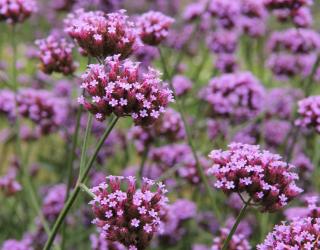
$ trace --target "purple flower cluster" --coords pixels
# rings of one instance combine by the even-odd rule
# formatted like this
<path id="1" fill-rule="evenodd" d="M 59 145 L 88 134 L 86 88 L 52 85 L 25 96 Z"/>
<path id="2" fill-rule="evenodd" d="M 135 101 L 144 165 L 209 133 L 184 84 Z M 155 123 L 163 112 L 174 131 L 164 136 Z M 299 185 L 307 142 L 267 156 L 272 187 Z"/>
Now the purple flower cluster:
<path id="1" fill-rule="evenodd" d="M 39 40 L 36 41 L 36 45 L 39 47 L 39 51 L 38 56 L 40 60 L 41 64 L 40 63 L 40 68 L 44 73 L 49 74 L 56 72 L 61 73 L 65 75 L 71 75 L 76 69 L 76 65 L 73 60 L 72 53 L 73 44 L 69 43 L 66 39 L 60 38 L 51 35 L 45 39 Z"/>
<path id="2" fill-rule="evenodd" d="M 306 54 L 315 52 L 320 50 L 320 34 L 314 30 L 308 29 L 299 29 L 291 28 L 284 31 L 279 31 L 273 32 L 271 36 L 268 41 L 267 47 L 270 52 L 288 51 L 293 54 Z"/>
<path id="3" fill-rule="evenodd" d="M 32 242 L 31 239 L 26 237 L 26 238 L 23 239 L 19 241 L 17 240 L 11 239 L 4 241 L 1 247 L 1 250 L 34 250 L 32 246 Z"/>
<path id="4" fill-rule="evenodd" d="M 10 24 L 14 24 L 23 22 L 24 21 L 28 18 L 35 12 L 37 11 L 37 6 L 35 1 L 33 0 L 0 0 L 0 21 L 5 21 Z"/>
<path id="5" fill-rule="evenodd" d="M 315 195 L 308 195 L 308 193 L 304 199 L 304 200 L 306 204 L 306 207 L 293 207 L 286 209 L 284 213 L 286 217 L 286 219 L 290 220 L 294 220 L 296 218 L 305 218 L 309 217 L 314 218 L 319 218 L 320 216 L 320 203 L 319 196 Z"/>
<path id="6" fill-rule="evenodd" d="M 131 116 L 137 125 L 149 125 L 159 118 L 160 114 L 165 112 L 165 109 L 169 103 L 173 101 L 172 91 L 167 87 L 162 85 L 162 81 L 159 77 L 159 72 L 151 68 L 146 72 L 141 74 L 138 63 L 135 63 L 129 60 L 120 61 L 120 54 L 112 57 L 107 57 L 105 61 L 105 65 L 91 64 L 86 72 L 81 77 L 83 81 L 81 86 L 92 98 L 81 96 L 77 100 L 89 111 L 94 114 L 97 120 L 103 121 L 106 117 L 112 113 L 119 117 L 124 116 Z"/>
<path id="7" fill-rule="evenodd" d="M 141 39 L 145 44 L 155 46 L 161 43 L 168 35 L 168 31 L 174 20 L 173 18 L 166 16 L 160 12 L 154 11 L 150 11 L 148 12 L 143 14 L 138 18 L 137 23 L 138 32 Z"/>
<path id="8" fill-rule="evenodd" d="M 15 107 L 15 97 L 14 92 L 11 92 L 13 91 L 2 89 L 4 90 L 0 90 L 0 115 L 3 115 L 7 117 L 10 121 L 14 120 L 16 116 Z"/>
<path id="9" fill-rule="evenodd" d="M 61 98 L 55 97 L 52 93 L 45 90 L 38 90 L 29 88 L 31 89 L 22 89 L 18 94 L 17 99 L 18 111 L 21 116 L 29 119 L 35 124 L 37 133 L 41 134 L 46 135 L 57 130 L 59 126 L 63 124 L 66 119 L 68 115 L 68 110 L 66 107 L 67 105 L 65 100 Z"/>
<path id="10" fill-rule="evenodd" d="M 232 237 L 232 238 L 228 245 L 228 250 L 250 250 L 251 248 L 250 244 L 245 235 L 239 233 L 235 233 Z M 213 240 L 213 244 L 211 248 L 211 250 L 221 250 L 224 243 L 231 229 L 223 228 L 220 230 L 220 234 L 219 236 L 214 238 Z"/>
<path id="11" fill-rule="evenodd" d="M 263 125 L 263 130 L 264 136 L 266 143 L 270 146 L 277 146 L 282 145 L 285 141 L 291 129 L 291 123 L 285 120 L 281 120 L 271 119 L 272 120 L 267 120 Z"/>
<path id="12" fill-rule="evenodd" d="M 210 104 L 211 108 L 211 115 L 213 116 L 234 118 L 236 120 L 241 120 L 255 117 L 261 111 L 263 107 L 264 89 L 260 82 L 249 72 L 238 72 L 240 73 L 226 74 L 211 79 L 208 85 L 200 93 L 201 98 Z"/>
<path id="13" fill-rule="evenodd" d="M 277 9 L 297 9 L 303 6 L 309 6 L 313 4 L 313 0 L 264 0 L 264 3 L 267 8 L 272 10 Z"/>
<path id="14" fill-rule="evenodd" d="M 303 99 L 298 102 L 298 110 L 299 118 L 295 121 L 295 125 L 298 126 L 308 128 L 314 128 L 319 134 L 320 132 L 320 121 L 319 117 L 320 113 L 320 96 L 310 96 L 310 97 Z"/>
<path id="15" fill-rule="evenodd" d="M 237 49 L 238 35 L 236 32 L 232 32 L 224 30 L 220 30 L 220 31 L 215 32 L 210 36 L 209 37 L 207 42 L 210 49 L 213 53 L 220 54 L 224 53 L 231 54 L 235 53 L 236 49 Z"/>
<path id="16" fill-rule="evenodd" d="M 127 21 L 128 17 L 122 11 L 106 14 L 100 11 L 94 11 L 86 12 L 82 9 L 78 9 L 75 13 L 70 13 L 65 21 L 65 31 L 69 34 L 71 38 L 75 39 L 79 45 L 84 51 L 85 53 L 95 57 L 103 57 L 120 54 L 122 58 L 126 58 L 132 53 L 134 45 L 136 44 L 137 35 L 137 31 L 132 22 Z"/>
<path id="17" fill-rule="evenodd" d="M 131 250 L 146 249 L 155 233 L 159 231 L 167 209 L 167 199 L 165 196 L 166 190 L 161 182 L 157 184 L 158 187 L 154 193 L 151 189 L 155 186 L 155 182 L 146 178 L 143 178 L 141 189 L 137 189 L 135 177 L 108 176 L 107 183 L 102 183 L 90 190 L 95 194 L 95 198 L 90 203 L 96 218 L 92 221 L 100 230 L 100 234 L 108 240 L 112 242 L 119 242 Z M 126 188 L 122 187 L 126 184 Z"/>
<path id="18" fill-rule="evenodd" d="M 273 232 L 269 233 L 263 243 L 257 246 L 257 250 L 285 249 L 306 249 L 310 250 L 315 249 L 319 249 L 320 247 L 319 234 L 320 236 L 320 218 L 314 218 L 308 217 L 306 218 L 299 218 L 287 223 L 284 222 L 280 225 L 276 225 Z"/>
<path id="19" fill-rule="evenodd" d="M 122 245 L 119 243 L 115 242 L 111 242 L 107 240 L 106 240 L 104 236 L 100 234 L 98 236 L 94 234 L 90 235 L 91 246 L 91 250 L 126 250 L 126 248 Z"/>
<path id="20" fill-rule="evenodd" d="M 63 208 L 66 196 L 67 189 L 65 184 L 57 184 L 49 189 L 43 200 L 42 208 L 42 212 L 46 219 L 51 222 L 55 220 L 59 214 L 62 209 Z"/>
<path id="21" fill-rule="evenodd" d="M 172 80 L 172 84 L 175 91 L 176 96 L 182 96 L 186 94 L 191 90 L 192 86 L 192 81 L 187 77 L 183 75 L 175 75 Z"/>
<path id="22" fill-rule="evenodd" d="M 235 54 L 228 54 L 224 53 L 222 54 L 218 54 L 216 59 L 215 62 L 215 68 L 221 72 L 222 73 L 232 73 L 237 71 L 239 67 L 236 56 Z"/>
<path id="23" fill-rule="evenodd" d="M 4 194 L 6 197 L 11 196 L 22 190 L 22 186 L 20 184 L 17 180 L 17 169 L 10 167 L 7 172 L 4 176 L 0 176 L 0 192 Z"/>
<path id="24" fill-rule="evenodd" d="M 238 143 L 233 143 L 228 146 L 228 151 L 217 150 L 213 150 L 209 156 L 213 161 L 213 166 L 208 170 L 208 174 L 216 177 L 215 186 L 227 193 L 235 192 L 240 194 L 245 192 L 253 202 L 261 206 L 262 210 L 272 212 L 279 210 L 295 197 L 303 191 L 296 186 L 295 182 L 299 177 L 293 172 L 294 166 L 282 161 L 280 156 L 264 150 L 260 150 L 259 146 L 250 145 Z"/>

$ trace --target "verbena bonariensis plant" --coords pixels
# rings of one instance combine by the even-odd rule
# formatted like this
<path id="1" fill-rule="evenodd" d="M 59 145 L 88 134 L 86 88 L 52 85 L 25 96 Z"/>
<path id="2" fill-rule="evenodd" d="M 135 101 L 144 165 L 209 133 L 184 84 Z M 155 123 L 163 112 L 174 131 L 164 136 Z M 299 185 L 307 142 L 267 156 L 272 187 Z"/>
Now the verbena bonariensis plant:
<path id="1" fill-rule="evenodd" d="M 319 166 L 320 160 L 319 117 L 320 43 L 318 10 L 320 2 L 308 0 L 153 0 L 38 1 L 0 0 L 1 35 L 0 40 L 0 250 L 49 250 L 90 249 L 94 250 L 187 249 L 197 250 L 294 249 L 319 249 Z"/>

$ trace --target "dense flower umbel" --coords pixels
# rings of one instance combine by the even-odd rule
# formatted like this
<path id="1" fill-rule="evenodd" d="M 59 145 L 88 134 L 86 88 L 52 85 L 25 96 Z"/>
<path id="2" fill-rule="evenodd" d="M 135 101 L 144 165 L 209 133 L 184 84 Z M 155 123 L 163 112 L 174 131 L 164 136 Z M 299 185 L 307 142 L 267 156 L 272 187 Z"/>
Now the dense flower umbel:
<path id="1" fill-rule="evenodd" d="M 304 197 L 305 205 L 307 206 L 301 207 L 293 207 L 286 209 L 284 213 L 286 217 L 287 220 L 293 220 L 298 217 L 303 218 L 309 217 L 314 218 L 319 218 L 320 216 L 320 203 L 319 196 L 315 195 L 307 195 L 307 197 Z"/>
<path id="2" fill-rule="evenodd" d="M 162 183 L 158 183 L 156 189 L 155 182 L 146 178 L 143 178 L 141 189 L 137 189 L 135 177 L 108 176 L 106 183 L 102 183 L 98 186 L 91 189 L 96 197 L 90 203 L 96 218 L 93 222 L 101 231 L 100 233 L 107 239 L 113 242 L 120 242 L 131 250 L 135 249 L 140 250 L 146 249 L 155 233 L 159 231 L 162 224 L 161 221 L 165 215 L 167 208 L 167 199 L 165 196 L 166 190 Z M 122 187 L 126 184 L 126 188 Z"/>
<path id="3" fill-rule="evenodd" d="M 61 74 L 67 75 L 72 74 L 76 69 L 76 65 L 73 60 L 72 53 L 73 44 L 69 43 L 63 38 L 59 38 L 51 35 L 45 39 L 35 41 L 38 46 L 40 50 L 38 56 L 41 62 L 40 69 L 45 73 L 50 74 L 54 72 L 63 73 Z"/>
<path id="4" fill-rule="evenodd" d="M 298 110 L 299 118 L 295 121 L 295 125 L 308 128 L 314 128 L 319 134 L 320 132 L 320 118 L 319 120 L 320 114 L 320 96 L 310 96 L 310 97 L 303 99 L 298 102 Z"/>
<path id="5" fill-rule="evenodd" d="M 250 244 L 245 235 L 237 233 L 235 233 L 232 237 L 227 249 L 230 250 L 250 250 L 251 248 Z M 220 236 L 213 239 L 213 244 L 211 248 L 211 250 L 221 250 L 224 243 L 230 231 L 230 230 L 226 228 L 222 228 L 220 231 Z"/>
<path id="6" fill-rule="evenodd" d="M 56 97 L 49 92 L 45 90 L 27 89 L 22 89 L 18 94 L 17 99 L 18 111 L 20 115 L 33 121 L 35 124 L 37 132 L 44 135 L 48 134 L 57 130 L 59 126 L 63 124 L 68 114 L 66 101 L 64 99 Z"/>
<path id="7" fill-rule="evenodd" d="M 78 101 L 89 111 L 95 115 L 96 119 L 103 121 L 109 114 L 114 113 L 117 117 L 126 116 L 131 116 L 137 125 L 149 125 L 159 118 L 160 114 L 165 112 L 165 108 L 173 99 L 172 91 L 167 87 L 162 85 L 162 81 L 159 77 L 159 72 L 149 67 L 148 72 L 142 73 L 139 69 L 139 64 L 128 60 L 120 61 L 120 55 L 111 57 L 107 57 L 105 61 L 105 65 L 91 64 L 86 72 L 82 76 L 83 82 L 81 86 L 92 98 L 81 96 Z"/>
<path id="8" fill-rule="evenodd" d="M 235 32 L 221 30 L 216 32 L 212 33 L 207 40 L 208 47 L 209 47 L 211 51 L 218 54 L 223 53 L 229 53 L 231 54 L 235 52 L 237 47 L 238 38 L 238 34 Z"/>
<path id="9" fill-rule="evenodd" d="M 103 14 L 105 12 L 97 11 L 84 12 L 84 9 L 78 9 L 75 13 L 69 14 L 65 22 L 66 27 L 65 30 L 72 38 L 76 40 L 80 47 L 88 54 L 95 57 L 103 57 L 120 54 L 122 58 L 127 58 L 131 53 L 136 42 L 137 34 L 132 22 L 127 21 L 128 18 L 123 11 L 107 14 Z"/>
<path id="10" fill-rule="evenodd" d="M 306 218 L 297 218 L 290 222 L 284 222 L 280 225 L 276 225 L 273 232 L 269 233 L 263 243 L 257 246 L 257 250 L 289 249 L 295 250 L 302 249 L 312 250 L 320 249 L 320 243 L 319 239 L 320 233 L 320 218 L 314 218 L 308 217 Z"/>
<path id="11" fill-rule="evenodd" d="M 35 12 L 37 11 L 37 6 L 35 1 L 33 0 L 0 0 L 0 21 L 4 20 L 9 23 L 14 24 L 25 21 L 28 18 Z"/>
<path id="12" fill-rule="evenodd" d="M 300 54 L 314 52 L 320 50 L 320 34 L 314 30 L 308 29 L 298 29 L 292 28 L 285 31 L 277 32 L 273 32 L 268 42 L 267 46 L 269 51 L 276 52 L 287 50 L 287 51 L 295 54 L 298 53 Z"/>
<path id="13" fill-rule="evenodd" d="M 272 10 L 277 9 L 297 9 L 303 6 L 308 6 L 313 4 L 313 0 L 264 0 L 264 3 L 267 8 Z"/>
<path id="14" fill-rule="evenodd" d="M 141 39 L 145 44 L 152 45 L 157 45 L 163 41 L 168 35 L 168 31 L 170 27 L 174 21 L 174 19 L 165 15 L 160 12 L 153 11 L 149 11 L 149 12 L 143 14 L 138 18 L 137 23 L 138 31 Z"/>
<path id="15" fill-rule="evenodd" d="M 249 72 L 238 72 L 240 73 L 229 74 L 225 74 L 219 77 L 212 78 L 207 86 L 200 93 L 200 97 L 211 105 L 212 116 L 233 117 L 237 120 L 250 118 L 256 116 L 261 110 L 263 105 L 264 89 L 260 82 Z"/>
<path id="16" fill-rule="evenodd" d="M 43 214 L 47 220 L 51 222 L 55 220 L 59 214 L 62 209 L 63 208 L 66 195 L 66 185 L 64 184 L 58 184 L 49 189 L 46 195 L 43 200 L 42 210 Z"/>
<path id="17" fill-rule="evenodd" d="M 280 209 L 286 205 L 291 200 L 303 191 L 295 185 L 295 181 L 299 177 L 293 172 L 294 166 L 281 161 L 281 157 L 264 150 L 260 150 L 259 146 L 250 145 L 238 143 L 233 143 L 228 146 L 228 151 L 214 150 L 209 154 L 214 164 L 212 168 L 208 170 L 208 175 L 214 175 L 217 180 L 214 186 L 228 193 L 236 192 L 239 193 L 245 193 L 251 198 L 254 203 L 261 206 L 262 210 L 272 212 Z"/>

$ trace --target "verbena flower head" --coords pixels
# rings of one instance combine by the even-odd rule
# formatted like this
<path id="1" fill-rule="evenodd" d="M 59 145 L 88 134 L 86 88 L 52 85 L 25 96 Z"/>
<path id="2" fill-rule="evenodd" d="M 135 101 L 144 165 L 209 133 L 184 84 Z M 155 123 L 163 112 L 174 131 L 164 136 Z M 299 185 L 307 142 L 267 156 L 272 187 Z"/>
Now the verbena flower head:
<path id="1" fill-rule="evenodd" d="M 15 103 L 15 95 L 13 91 L 4 89 L 2 90 L 0 90 L 0 115 L 3 115 L 7 117 L 10 121 L 12 121 L 14 120 L 16 116 Z"/>
<path id="2" fill-rule="evenodd" d="M 286 88 L 274 88 L 270 90 L 266 96 L 266 109 L 265 111 L 268 117 L 271 117 L 283 119 L 288 119 L 292 116 L 294 107 L 296 102 L 303 97 L 303 93 L 300 89 Z"/>
<path id="3" fill-rule="evenodd" d="M 298 9 L 303 6 L 309 6 L 313 4 L 313 0 L 264 0 L 264 3 L 267 8 L 271 10 L 280 9 L 291 9 L 289 10 L 296 9 L 294 10 Z"/>
<path id="4" fill-rule="evenodd" d="M 264 89 L 258 79 L 253 76 L 250 72 L 238 72 L 240 73 L 226 74 L 211 79 L 207 87 L 204 88 L 200 93 L 201 98 L 210 104 L 211 108 L 211 115 L 214 117 L 218 116 L 221 117 L 234 117 L 237 121 L 254 117 L 262 110 L 264 94 Z"/>
<path id="5" fill-rule="evenodd" d="M 10 24 L 14 24 L 23 22 L 24 21 L 28 18 L 35 12 L 37 11 L 37 6 L 35 1 L 33 0 L 0 0 L 0 21 L 5 21 Z"/>
<path id="6" fill-rule="evenodd" d="M 38 56 L 40 60 L 41 64 L 40 63 L 40 68 L 44 73 L 49 74 L 56 72 L 61 73 L 65 75 L 69 75 L 73 73 L 76 69 L 77 65 L 73 62 L 72 52 L 73 44 L 69 43 L 66 39 L 56 37 L 51 35 L 45 39 L 39 40 L 36 41 L 36 45 L 39 47 L 39 51 Z"/>
<path id="7" fill-rule="evenodd" d="M 29 119 L 35 124 L 37 133 L 44 135 L 46 135 L 57 130 L 63 123 L 67 117 L 68 113 L 67 106 L 65 99 L 60 98 L 56 97 L 49 92 L 45 90 L 27 89 L 22 89 L 18 94 L 17 99 L 18 111 L 21 116 Z"/>
<path id="8" fill-rule="evenodd" d="M 107 249 L 116 250 L 126 250 L 126 248 L 121 244 L 117 242 L 111 242 L 105 239 L 106 238 L 102 236 L 104 235 L 98 234 L 100 235 L 91 234 L 90 237 L 91 245 L 91 249 L 94 250 L 109 250 Z"/>
<path id="9" fill-rule="evenodd" d="M 20 184 L 17 180 L 17 170 L 13 168 L 9 168 L 8 172 L 5 175 L 1 176 L 0 177 L 0 193 L 1 193 L 8 197 L 8 196 L 12 196 L 16 194 L 18 192 L 22 190 L 22 186 Z"/>
<path id="10" fill-rule="evenodd" d="M 120 61 L 120 54 L 112 57 L 107 57 L 105 61 L 105 65 L 94 64 L 90 65 L 86 72 L 82 76 L 83 81 L 81 86 L 85 91 L 88 96 L 80 96 L 78 100 L 89 111 L 94 114 L 97 120 L 103 121 L 106 117 L 112 113 L 119 117 L 126 116 L 131 116 L 136 125 L 149 125 L 159 118 L 160 114 L 165 112 L 165 109 L 169 103 L 173 101 L 172 91 L 164 85 L 159 77 L 160 73 L 150 67 L 147 72 L 143 73 L 139 70 L 139 63 L 134 63 L 130 60 Z"/>
<path id="11" fill-rule="evenodd" d="M 141 189 L 138 189 L 135 178 L 131 176 L 129 177 L 109 176 L 106 183 L 102 183 L 98 186 L 90 189 L 96 196 L 90 203 L 96 218 L 92 221 L 100 230 L 100 234 L 112 242 L 118 242 L 133 250 L 143 249 L 147 248 L 154 234 L 158 232 L 160 228 L 167 209 L 167 200 L 165 193 L 167 192 L 162 183 L 157 184 L 153 181 L 143 177 Z"/>
<path id="12" fill-rule="evenodd" d="M 313 22 L 313 19 L 312 14 L 310 8 L 306 7 L 302 7 L 297 10 L 293 12 L 292 19 L 292 21 L 296 27 L 305 28 L 311 27 Z"/>
<path id="13" fill-rule="evenodd" d="M 311 96 L 306 98 L 299 101 L 298 104 L 298 112 L 299 116 L 297 120 L 295 121 L 295 125 L 298 126 L 306 128 L 311 128 L 315 129 L 319 134 L 320 132 L 320 118 L 319 120 L 320 114 L 320 96 Z"/>
<path id="14" fill-rule="evenodd" d="M 215 68 L 221 72 L 222 74 L 229 73 L 233 73 L 237 71 L 239 67 L 238 65 L 237 58 L 235 54 L 231 54 L 227 53 L 225 54 L 218 54 L 216 59 L 215 62 Z"/>
<path id="15" fill-rule="evenodd" d="M 295 219 L 290 222 L 284 222 L 281 224 L 275 226 L 273 231 L 267 235 L 265 241 L 261 244 L 257 246 L 258 250 L 283 249 L 320 249 L 320 243 L 319 239 L 320 231 L 320 218 L 314 218 L 309 217 L 305 218 L 301 218 Z"/>
<path id="16" fill-rule="evenodd" d="M 209 157 L 213 160 L 213 164 L 212 168 L 208 170 L 208 174 L 216 177 L 215 187 L 221 189 L 226 193 L 246 193 L 253 202 L 260 206 L 263 211 L 273 212 L 282 208 L 290 201 L 303 191 L 296 186 L 295 182 L 298 178 L 297 174 L 293 172 L 294 166 L 283 161 L 279 155 L 273 154 L 265 150 L 261 150 L 259 146 L 237 143 L 233 143 L 228 146 L 228 151 L 214 150 L 211 152 Z"/>
<path id="17" fill-rule="evenodd" d="M 29 238 L 25 238 L 19 241 L 14 239 L 11 239 L 4 241 L 1 247 L 1 250 L 33 250 L 34 248 L 32 246 L 32 242 Z"/>
<path id="18" fill-rule="evenodd" d="M 264 138 L 268 146 L 278 146 L 284 143 L 285 143 L 287 137 L 291 129 L 291 125 L 289 121 L 272 119 L 264 122 L 263 128 Z"/>
<path id="19" fill-rule="evenodd" d="M 172 84 L 175 91 L 176 96 L 182 96 L 186 94 L 192 87 L 192 83 L 190 79 L 185 76 L 181 75 L 175 75 L 172 80 Z"/>
<path id="20" fill-rule="evenodd" d="M 231 54 L 235 52 L 237 48 L 238 39 L 238 35 L 237 32 L 233 32 L 222 30 L 220 30 L 213 33 L 208 37 L 207 42 L 208 46 L 213 53 L 220 54 L 224 53 L 225 54 Z"/>
<path id="21" fill-rule="evenodd" d="M 317 195 L 309 195 L 307 194 L 303 199 L 305 203 L 305 206 L 299 207 L 293 207 L 289 208 L 284 211 L 284 214 L 287 220 L 293 220 L 297 218 L 304 218 L 308 217 L 315 218 L 319 218 L 320 216 L 320 203 L 319 196 Z"/>
<path id="22" fill-rule="evenodd" d="M 308 29 L 301 29 L 291 28 L 287 30 L 279 32 L 273 32 L 268 42 L 267 47 L 270 52 L 287 51 L 294 54 L 305 54 L 317 51 L 319 51 L 320 47 L 320 34 L 314 30 Z"/>
<path id="23" fill-rule="evenodd" d="M 146 44 L 156 46 L 154 45 L 158 45 L 162 41 L 168 36 L 168 31 L 170 27 L 174 21 L 174 19 L 165 15 L 160 12 L 153 11 L 149 11 L 149 12 L 143 14 L 138 18 L 137 23 L 138 30 L 141 40 Z"/>
<path id="24" fill-rule="evenodd" d="M 251 247 L 247 238 L 245 235 L 239 233 L 235 233 L 232 237 L 227 249 L 230 250 L 249 250 L 252 248 Z M 231 230 L 227 228 L 223 228 L 220 230 L 220 234 L 219 236 L 214 238 L 212 247 L 209 249 L 214 250 L 221 250 L 224 243 L 230 231 Z"/>
<path id="25" fill-rule="evenodd" d="M 42 208 L 42 212 L 45 218 L 49 221 L 53 222 L 57 217 L 63 208 L 66 196 L 67 189 L 65 184 L 57 184 L 49 189 L 43 200 Z"/>
<path id="26" fill-rule="evenodd" d="M 103 57 L 120 54 L 122 59 L 127 57 L 131 54 L 137 38 L 137 33 L 133 23 L 128 21 L 128 18 L 123 10 L 117 12 L 106 14 L 100 11 L 95 11 L 85 12 L 82 8 L 73 13 L 69 14 L 65 22 L 65 30 L 72 38 L 76 40 L 80 47 L 88 54 L 95 57 Z"/>
<path id="27" fill-rule="evenodd" d="M 226 0 L 209 0 L 209 6 L 208 10 L 213 16 L 217 18 L 217 25 L 220 27 L 230 29 L 235 27 L 237 22 L 237 20 L 240 16 L 240 1 Z"/>

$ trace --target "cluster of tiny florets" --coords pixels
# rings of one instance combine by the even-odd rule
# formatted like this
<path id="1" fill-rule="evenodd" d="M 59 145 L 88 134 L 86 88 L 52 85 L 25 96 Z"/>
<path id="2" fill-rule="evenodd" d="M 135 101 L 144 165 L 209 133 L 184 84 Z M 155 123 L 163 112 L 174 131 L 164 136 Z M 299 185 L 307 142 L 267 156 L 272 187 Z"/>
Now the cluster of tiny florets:
<path id="1" fill-rule="evenodd" d="M 320 114 L 320 96 L 310 96 L 310 97 L 303 99 L 298 102 L 298 112 L 299 116 L 297 120 L 295 121 L 295 125 L 302 127 L 310 128 L 314 128 L 319 134 L 320 132 L 320 118 L 319 120 Z"/>
<path id="2" fill-rule="evenodd" d="M 158 45 L 162 41 L 168 36 L 168 31 L 170 27 L 174 21 L 174 19 L 165 15 L 160 12 L 153 11 L 149 11 L 149 12 L 142 14 L 137 21 L 137 25 L 139 34 L 142 41 L 146 44 L 156 46 L 154 45 Z"/>
<path id="3" fill-rule="evenodd" d="M 213 53 L 220 54 L 224 53 L 231 54 L 235 52 L 237 47 L 238 38 L 238 34 L 235 32 L 233 32 L 222 30 L 212 33 L 212 34 L 208 39 L 207 44 L 208 42 L 208 46 Z"/>
<path id="4" fill-rule="evenodd" d="M 137 125 L 149 125 L 159 118 L 161 113 L 164 113 L 168 104 L 173 101 L 173 96 L 172 91 L 164 85 L 159 77 L 159 72 L 151 68 L 145 73 L 140 72 L 139 68 L 139 64 L 128 60 L 120 61 L 120 55 L 109 57 L 105 60 L 105 65 L 94 64 L 90 65 L 86 73 L 81 76 L 83 81 L 81 86 L 90 97 L 80 96 L 78 100 L 88 110 L 95 115 L 96 119 L 101 121 L 113 112 L 117 117 L 126 116 L 131 116 Z"/>
<path id="5" fill-rule="evenodd" d="M 187 77 L 183 75 L 175 75 L 172 80 L 172 84 L 175 91 L 175 95 L 179 97 L 180 96 L 182 96 L 186 94 L 191 90 L 192 86 L 192 81 Z"/>
<path id="6" fill-rule="evenodd" d="M 88 54 L 95 57 L 103 57 L 120 54 L 122 58 L 126 58 L 132 53 L 134 45 L 136 44 L 137 32 L 132 22 L 127 21 L 128 17 L 122 11 L 106 14 L 100 11 L 94 11 L 86 12 L 82 9 L 78 9 L 75 13 L 69 14 L 65 21 L 66 31 L 72 38 L 76 40 L 80 47 Z"/>
<path id="7" fill-rule="evenodd" d="M 37 6 L 35 1 L 33 0 L 0 0 L 0 21 L 4 20 L 8 23 L 13 24 L 19 23 L 24 21 L 28 18 L 35 12 L 37 11 Z"/>
<path id="8" fill-rule="evenodd" d="M 273 32 L 268 42 L 268 48 L 270 52 L 287 51 L 295 54 L 308 53 L 318 51 L 320 48 L 320 35 L 316 31 L 309 29 L 296 29 L 292 28 L 285 31 L 277 32 Z"/>
<path id="9" fill-rule="evenodd" d="M 208 170 L 208 174 L 216 177 L 215 187 L 221 189 L 227 193 L 235 192 L 240 194 L 245 192 L 253 202 L 261 206 L 262 210 L 271 212 L 279 210 L 299 194 L 303 191 L 296 186 L 295 182 L 298 178 L 297 174 L 293 172 L 294 166 L 281 160 L 281 156 L 268 152 L 270 151 L 261 150 L 259 146 L 236 143 L 229 144 L 228 151 L 216 150 L 211 151 L 210 157 L 213 161 L 213 166 Z"/>
<path id="10" fill-rule="evenodd" d="M 51 222 L 55 220 L 61 211 L 64 205 L 67 190 L 66 185 L 62 184 L 57 184 L 49 189 L 43 200 L 42 208 L 42 212 L 44 216 L 47 220 Z"/>
<path id="11" fill-rule="evenodd" d="M 240 120 L 250 118 L 256 116 L 261 110 L 263 106 L 264 89 L 260 82 L 250 72 L 238 72 L 240 73 L 226 74 L 211 79 L 207 87 L 204 88 L 200 93 L 201 98 L 210 104 L 211 108 L 212 116 L 233 117 Z"/>
<path id="12" fill-rule="evenodd" d="M 49 92 L 45 90 L 27 89 L 23 89 L 18 93 L 17 97 L 17 101 L 18 111 L 21 116 L 29 119 L 35 124 L 37 132 L 40 134 L 46 135 L 58 129 L 60 125 L 62 125 L 66 118 L 67 118 L 68 112 L 66 108 L 67 105 L 64 99 L 56 97 Z"/>
<path id="13" fill-rule="evenodd" d="M 112 242 L 120 242 L 131 250 L 146 249 L 150 242 L 154 234 L 161 230 L 162 220 L 165 215 L 167 204 L 167 199 L 165 196 L 166 190 L 163 185 L 159 182 L 155 188 L 155 182 L 146 178 L 143 178 L 141 189 L 138 189 L 135 178 L 131 177 L 109 176 L 106 183 L 102 183 L 98 186 L 91 189 L 95 197 L 90 203 L 96 217 L 92 222 L 100 229 L 100 233 L 108 240 Z"/>
<path id="14" fill-rule="evenodd" d="M 267 8 L 272 10 L 279 9 L 297 9 L 303 6 L 309 6 L 313 4 L 313 0 L 264 0 L 264 3 Z"/>
<path id="15" fill-rule="evenodd" d="M 39 40 L 36 41 L 36 45 L 39 47 L 39 51 L 38 56 L 41 61 L 40 68 L 44 73 L 49 74 L 56 72 L 61 73 L 65 75 L 69 75 L 73 73 L 76 69 L 76 65 L 73 60 L 72 53 L 73 44 L 69 43 L 66 39 L 56 37 L 51 35 L 45 39 Z"/>
<path id="16" fill-rule="evenodd" d="M 7 117 L 10 121 L 14 120 L 16 116 L 15 107 L 15 97 L 14 92 L 9 90 L 3 89 L 4 90 L 0 90 L 0 115 L 3 115 Z"/>
<path id="17" fill-rule="evenodd" d="M 290 222 L 284 222 L 280 225 L 276 225 L 273 232 L 269 233 L 263 243 L 257 246 L 258 250 L 284 249 L 308 249 L 306 250 L 320 249 L 320 243 L 319 239 L 320 231 L 320 218 L 314 218 L 309 217 L 305 218 L 297 218 Z"/>

